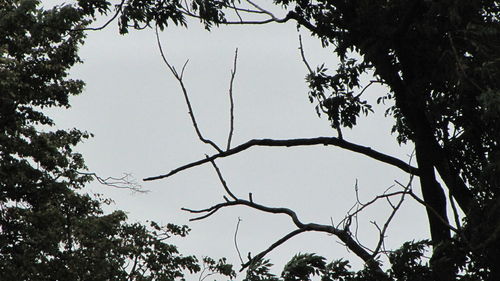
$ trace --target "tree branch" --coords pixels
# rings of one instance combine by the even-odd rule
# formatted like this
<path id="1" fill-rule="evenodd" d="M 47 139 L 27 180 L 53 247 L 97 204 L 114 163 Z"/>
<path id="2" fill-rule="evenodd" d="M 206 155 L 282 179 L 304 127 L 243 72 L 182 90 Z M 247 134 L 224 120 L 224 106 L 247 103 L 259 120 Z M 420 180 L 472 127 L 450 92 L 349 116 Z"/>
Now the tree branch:
<path id="1" fill-rule="evenodd" d="M 255 146 L 278 147 L 310 146 L 313 145 L 330 145 L 340 147 L 350 151 L 356 152 L 390 165 L 397 167 L 406 172 L 415 175 L 419 176 L 419 170 L 403 161 L 391 156 L 379 152 L 374 150 L 369 147 L 359 145 L 334 137 L 319 137 L 315 138 L 289 139 L 282 140 L 270 139 L 254 139 L 226 151 L 221 152 L 200 160 L 184 165 L 173 170 L 166 174 L 144 178 L 143 181 L 151 181 L 169 177 L 181 171 L 209 162 L 218 158 L 221 158 L 236 154 L 249 148 Z"/>
<path id="2" fill-rule="evenodd" d="M 300 233 L 307 231 L 313 231 L 330 233 L 338 237 L 345 245 L 365 262 L 367 266 L 379 273 L 384 274 L 380 267 L 371 254 L 364 249 L 350 234 L 348 230 L 342 230 L 330 225 L 324 225 L 313 223 L 304 224 L 299 219 L 297 215 L 293 210 L 286 208 L 280 208 L 270 207 L 255 203 L 251 198 L 250 201 L 241 199 L 234 197 L 235 199 L 231 201 L 225 198 L 226 202 L 220 203 L 208 208 L 197 210 L 182 208 L 182 210 L 197 214 L 204 213 L 207 214 L 191 219 L 191 221 L 204 219 L 212 215 L 222 208 L 231 206 L 242 205 L 268 213 L 277 214 L 285 214 L 289 216 L 298 229 L 288 234 L 273 244 L 267 249 L 259 254 L 248 262 L 244 264 L 242 270 L 253 262 L 263 257 L 269 252 L 292 237 Z M 214 165 L 225 190 L 229 194 L 233 196 L 218 168 Z"/>
<path id="3" fill-rule="evenodd" d="M 236 72 L 237 63 L 238 49 L 236 49 L 235 52 L 234 60 L 233 65 L 233 69 L 231 70 L 231 74 L 229 90 L 230 106 L 230 129 L 228 137 L 227 146 L 226 150 L 230 150 L 231 142 L 234 130 L 234 110 L 233 89 L 233 84 Z"/>
<path id="4" fill-rule="evenodd" d="M 263 258 L 266 255 L 277 247 L 281 245 L 287 241 L 291 238 L 299 234 L 310 230 L 303 228 L 299 228 L 289 233 L 275 242 L 271 245 L 265 250 L 261 252 L 252 258 L 247 262 L 243 264 L 240 270 L 240 272 L 242 271 L 249 266 Z"/>
<path id="5" fill-rule="evenodd" d="M 156 26 L 155 30 L 157 42 L 162 59 L 178 82 L 181 87 L 188 110 L 189 115 L 191 119 L 192 123 L 198 137 L 201 141 L 210 145 L 220 153 L 223 151 L 212 141 L 203 137 L 195 118 L 193 109 L 190 102 L 188 94 L 182 79 L 183 75 L 187 62 L 183 65 L 180 76 L 175 68 L 168 61 L 163 50 L 160 39 L 158 30 L 158 26 Z"/>

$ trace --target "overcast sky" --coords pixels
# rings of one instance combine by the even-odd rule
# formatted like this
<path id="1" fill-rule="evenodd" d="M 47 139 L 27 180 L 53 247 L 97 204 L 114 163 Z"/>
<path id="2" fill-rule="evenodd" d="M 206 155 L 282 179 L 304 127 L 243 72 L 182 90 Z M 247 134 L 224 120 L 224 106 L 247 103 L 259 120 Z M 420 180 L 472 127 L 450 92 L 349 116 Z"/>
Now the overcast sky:
<path id="1" fill-rule="evenodd" d="M 191 124 L 179 85 L 161 60 L 153 29 L 120 36 L 115 22 L 104 31 L 90 32 L 80 54 L 85 62 L 72 70 L 72 77 L 84 80 L 87 85 L 83 94 L 72 99 L 72 109 L 52 112 L 59 128 L 78 128 L 93 132 L 96 136 L 78 147 L 86 159 L 89 170 L 103 176 L 118 176 L 130 172 L 139 181 L 145 177 L 158 175 L 216 152 L 211 147 L 199 141 Z M 234 84 L 235 118 L 234 146 L 255 138 L 298 138 L 336 135 L 325 118 L 319 118 L 308 98 L 305 77 L 307 70 L 300 58 L 297 29 L 293 23 L 258 26 L 223 26 L 207 33 L 197 21 L 191 21 L 188 29 L 171 26 L 161 36 L 163 47 L 170 62 L 178 68 L 189 58 L 184 78 L 200 128 L 204 135 L 225 148 L 229 126 L 229 82 L 235 48 L 239 49 L 237 72 Z M 216 161 L 234 194 L 246 198 L 251 191 L 255 202 L 275 207 L 286 207 L 295 210 L 302 221 L 327 224 L 340 221 L 355 201 L 354 185 L 357 179 L 361 201 L 368 201 L 398 181 L 406 183 L 409 177 L 397 169 L 360 155 L 334 147 L 271 148 L 254 147 L 239 154 Z M 99 185 L 96 181 L 89 185 L 89 191 L 103 194 L 115 200 L 113 207 L 127 211 L 131 221 L 155 220 L 161 223 L 189 224 L 193 231 L 187 239 L 173 241 L 186 253 L 216 257 L 226 256 L 235 266 L 240 263 L 232 240 L 238 218 L 242 219 L 237 242 L 244 256 L 250 251 L 255 255 L 293 229 L 294 225 L 287 216 L 261 213 L 244 207 L 224 209 L 206 220 L 189 222 L 192 215 L 181 211 L 180 207 L 205 208 L 222 201 L 223 189 L 211 165 L 204 165 L 180 173 L 170 178 L 151 182 L 139 182 L 150 193 L 140 194 Z M 375 114 L 363 119 L 354 130 L 345 129 L 344 136 L 349 141 L 368 146 L 406 161 L 413 148 L 398 145 L 390 131 L 392 120 L 383 118 L 384 108 L 375 107 Z M 350 257 L 356 266 L 360 264 L 357 258 L 351 256 L 335 237 L 320 233 L 307 233 L 294 238 L 268 255 L 277 266 L 276 271 L 297 252 L 314 252 L 331 259 Z M 426 238 L 428 231 L 424 209 L 409 198 L 394 220 L 387 237 L 388 247 L 399 246 L 403 241 Z M 390 214 L 386 203 L 382 202 L 362 214 L 359 238 L 369 247 L 378 240 L 378 230 L 368 221 L 377 220 L 381 223 Z M 338 62 L 331 49 L 322 49 L 320 42 L 302 31 L 307 59 L 313 67 L 325 62 L 330 70 L 334 70 Z M 373 86 L 364 94 L 372 101 L 387 92 L 384 88 Z"/>

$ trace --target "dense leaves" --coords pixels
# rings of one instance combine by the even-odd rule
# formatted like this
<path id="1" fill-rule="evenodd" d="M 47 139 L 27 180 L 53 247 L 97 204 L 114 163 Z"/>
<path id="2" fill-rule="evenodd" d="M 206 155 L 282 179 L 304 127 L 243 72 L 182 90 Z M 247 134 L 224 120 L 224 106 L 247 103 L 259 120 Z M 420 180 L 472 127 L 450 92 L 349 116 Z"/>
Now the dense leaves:
<path id="1" fill-rule="evenodd" d="M 407 242 L 399 249 L 388 254 L 388 257 L 392 267 L 384 274 L 382 274 L 365 269 L 357 272 L 352 271 L 348 261 L 344 260 L 336 260 L 329 263 L 322 257 L 315 254 L 297 254 L 286 264 L 281 274 L 281 278 L 269 273 L 269 271 L 272 265 L 267 261 L 261 260 L 252 266 L 247 273 L 247 281 L 294 281 L 298 280 L 303 281 L 313 280 L 330 281 L 370 281 L 374 280 L 397 281 L 417 281 L 432 280 L 431 270 L 427 261 L 425 261 L 424 255 L 429 245 L 429 241 L 420 241 L 418 242 Z M 475 280 L 465 278 L 462 280 Z"/>
<path id="2" fill-rule="evenodd" d="M 68 130 L 50 130 L 54 123 L 42 109 L 54 107 L 69 108 L 69 97 L 82 93 L 83 81 L 68 79 L 68 69 L 80 60 L 76 52 L 84 37 L 83 29 L 96 12 L 101 13 L 108 11 L 109 4 L 104 1 L 80 1 L 81 8 L 64 5 L 48 10 L 40 9 L 38 0 L 8 0 L 0 2 L 0 280 L 172 280 L 182 278 L 186 273 L 194 273 L 202 270 L 196 257 L 181 255 L 174 245 L 166 243 L 171 236 L 185 236 L 189 231 L 188 227 L 169 224 L 163 227 L 153 222 L 148 226 L 137 223 L 127 223 L 125 213 L 117 210 L 109 214 L 103 213 L 101 206 L 110 201 L 85 194 L 82 189 L 91 178 L 79 172 L 86 169 L 82 156 L 74 151 L 74 146 L 91 135 L 76 129 Z M 234 274 L 232 267 L 222 260 L 209 268 L 209 272 L 230 276 Z"/>

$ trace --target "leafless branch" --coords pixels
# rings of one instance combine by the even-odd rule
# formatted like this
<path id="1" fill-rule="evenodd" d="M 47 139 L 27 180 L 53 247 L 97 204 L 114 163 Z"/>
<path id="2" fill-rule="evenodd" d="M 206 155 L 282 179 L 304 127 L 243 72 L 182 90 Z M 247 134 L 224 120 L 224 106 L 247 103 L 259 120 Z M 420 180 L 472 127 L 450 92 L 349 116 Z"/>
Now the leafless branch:
<path id="1" fill-rule="evenodd" d="M 374 258 L 380 251 L 380 250 L 384 243 L 385 239 L 385 234 L 388 228 L 390 223 L 394 217 L 397 212 L 400 208 L 404 202 L 405 196 L 411 189 L 411 185 L 413 178 L 411 174 L 409 182 L 401 194 L 400 198 L 397 204 L 393 206 L 391 202 L 391 206 L 393 210 L 385 222 L 382 228 L 383 229 L 381 229 L 377 227 L 379 230 L 379 241 L 372 255 L 373 255 Z M 389 202 L 389 196 L 387 199 L 388 199 Z"/>
<path id="2" fill-rule="evenodd" d="M 162 58 L 164 62 L 177 80 L 182 90 L 186 104 L 188 108 L 188 112 L 192 122 L 194 128 L 198 137 L 201 141 L 210 145 L 220 153 L 223 151 L 212 141 L 203 137 L 195 118 L 193 109 L 190 102 L 188 94 L 182 79 L 183 77 L 184 71 L 188 61 L 183 65 L 180 76 L 175 68 L 169 63 L 163 50 L 158 31 L 158 26 L 156 26 L 155 31 L 157 40 L 157 44 Z"/>
<path id="3" fill-rule="evenodd" d="M 311 230 L 303 228 L 299 228 L 287 234 L 286 235 L 275 242 L 266 249 L 261 252 L 255 256 L 245 263 L 242 263 L 242 269 L 241 267 L 240 272 L 242 271 L 249 266 L 256 262 L 260 260 L 270 252 L 287 241 L 291 238 L 299 234 L 307 231 L 311 231 Z"/>
<path id="4" fill-rule="evenodd" d="M 131 173 L 124 173 L 122 177 L 108 177 L 104 178 L 100 176 L 93 172 L 78 172 L 78 174 L 91 176 L 101 184 L 112 187 L 122 189 L 127 189 L 135 192 L 142 193 L 146 193 L 150 191 L 148 190 L 142 189 L 142 187 L 132 175 Z"/>
<path id="5" fill-rule="evenodd" d="M 383 82 L 378 80 L 371 80 L 367 85 L 363 87 L 363 88 L 360 92 L 360 93 L 356 95 L 356 98 L 360 97 L 369 87 L 375 83 L 378 83 L 383 84 Z"/>
<path id="6" fill-rule="evenodd" d="M 455 233 L 459 233 L 459 230 L 448 223 L 438 212 L 422 199 L 420 198 L 410 190 L 409 189 L 408 193 L 411 197 L 434 213 L 439 220 L 451 230 L 455 232 Z M 395 181 L 396 183 L 402 187 L 406 187 L 404 185 L 397 181 Z"/>
<path id="7" fill-rule="evenodd" d="M 242 265 L 244 264 L 244 262 L 242 258 L 241 253 L 238 246 L 237 241 L 237 236 L 239 228 L 240 222 L 242 221 L 240 217 L 238 217 L 238 219 L 234 235 L 234 242 L 237 253 L 239 258 Z"/>
<path id="8" fill-rule="evenodd" d="M 308 223 L 306 224 L 299 220 L 298 216 L 293 210 L 286 208 L 269 207 L 264 205 L 258 204 L 253 200 L 246 200 L 235 197 L 232 198 L 235 200 L 229 200 L 226 198 L 225 202 L 214 205 L 208 208 L 196 210 L 186 208 L 182 208 L 182 210 L 197 214 L 201 214 L 204 213 L 204 215 L 190 219 L 191 221 L 204 219 L 214 214 L 219 210 L 223 208 L 232 206 L 243 205 L 263 212 L 275 214 L 284 214 L 289 216 L 298 229 L 293 231 L 274 243 L 267 249 L 242 266 L 245 268 L 253 262 L 265 256 L 266 254 L 292 237 L 300 233 L 308 231 L 325 232 L 336 236 L 353 252 L 357 255 L 371 268 L 380 272 L 382 272 L 378 264 L 368 252 L 354 240 L 348 231 L 342 230 L 332 226 L 313 223 Z M 226 182 L 217 167 L 216 169 L 220 180 L 226 192 L 231 195 L 232 193 L 229 189 Z"/>
<path id="9" fill-rule="evenodd" d="M 229 89 L 230 107 L 230 129 L 228 137 L 227 146 L 226 150 L 229 150 L 231 146 L 231 142 L 234 130 L 234 110 L 233 89 L 233 84 L 236 72 L 237 63 L 238 49 L 236 49 L 235 52 L 234 60 L 233 64 L 233 68 L 231 71 L 231 76 Z"/>
<path id="10" fill-rule="evenodd" d="M 313 145 L 330 145 L 340 147 L 344 149 L 362 154 L 387 164 L 397 167 L 410 174 L 419 175 L 418 168 L 412 166 L 403 161 L 392 156 L 387 155 L 374 150 L 369 147 L 358 145 L 336 137 L 318 137 L 316 138 L 292 139 L 279 140 L 273 139 L 254 139 L 226 151 L 220 152 L 208 157 L 179 167 L 166 174 L 145 178 L 144 181 L 151 181 L 169 177 L 181 171 L 209 162 L 218 158 L 222 158 L 236 154 L 249 148 L 255 146 L 278 147 L 310 146 Z"/>
<path id="11" fill-rule="evenodd" d="M 272 19 L 276 21 L 277 20 L 279 20 L 274 14 L 267 10 L 262 8 L 258 5 L 250 0 L 245 0 L 259 11 L 267 15 Z"/>
<path id="12" fill-rule="evenodd" d="M 216 172 L 220 181 L 224 188 L 227 193 L 232 199 L 237 200 L 237 198 L 230 190 L 220 171 L 220 170 L 216 164 L 214 160 L 212 160 L 210 161 Z M 207 157 L 208 159 L 208 156 Z"/>
<path id="13" fill-rule="evenodd" d="M 307 68 L 310 74 L 312 75 L 314 73 L 307 60 L 305 56 L 305 54 L 302 41 L 301 35 L 299 33 L 299 48 L 302 60 Z"/>

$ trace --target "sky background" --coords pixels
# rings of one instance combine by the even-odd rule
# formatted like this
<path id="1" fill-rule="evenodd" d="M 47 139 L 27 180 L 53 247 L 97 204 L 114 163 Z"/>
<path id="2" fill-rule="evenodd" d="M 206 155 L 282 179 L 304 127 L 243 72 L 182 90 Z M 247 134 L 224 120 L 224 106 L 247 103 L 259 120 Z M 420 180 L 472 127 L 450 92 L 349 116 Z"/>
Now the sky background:
<path id="1" fill-rule="evenodd" d="M 50 111 L 59 128 L 78 128 L 94 133 L 95 137 L 78 146 L 90 170 L 104 177 L 131 173 L 148 193 L 135 193 L 101 185 L 96 182 L 89 184 L 88 191 L 112 198 L 116 202 L 107 209 L 125 209 L 131 222 L 153 220 L 162 223 L 188 224 L 192 231 L 188 238 L 172 240 L 184 253 L 226 258 L 237 266 L 239 262 L 233 239 L 238 217 L 241 221 L 238 234 L 238 244 L 244 258 L 249 251 L 255 255 L 295 228 L 288 216 L 262 213 L 245 207 L 225 208 L 204 221 L 189 222 L 191 214 L 181 211 L 181 207 L 200 209 L 222 202 L 224 191 L 213 168 L 209 164 L 193 168 L 166 179 L 142 183 L 142 178 L 166 173 L 177 167 L 215 153 L 211 147 L 199 141 L 192 126 L 180 87 L 161 59 L 153 30 L 133 31 L 124 36 L 119 35 L 116 22 L 104 30 L 90 33 L 80 53 L 84 63 L 73 68 L 72 77 L 84 80 L 87 85 L 82 95 L 71 99 L 72 109 Z M 275 138 L 279 139 L 327 136 L 337 136 L 325 117 L 319 118 L 308 98 L 305 80 L 307 69 L 301 60 L 296 26 L 292 23 L 257 26 L 222 26 L 208 32 L 195 20 L 189 22 L 189 28 L 170 26 L 160 35 L 168 61 L 179 69 L 188 58 L 184 79 L 199 126 L 205 136 L 225 148 L 229 127 L 229 82 L 235 48 L 239 50 L 236 78 L 233 86 L 235 123 L 233 147 L 254 138 Z M 311 147 L 277 148 L 255 147 L 217 162 L 232 191 L 245 199 L 251 191 L 255 202 L 274 207 L 286 207 L 295 210 L 302 221 L 327 224 L 340 221 L 355 202 L 354 186 L 357 180 L 361 200 L 366 202 L 398 181 L 407 184 L 409 177 L 397 169 L 358 154 L 335 147 L 316 146 Z M 407 161 L 412 151 L 411 146 L 399 146 L 390 132 L 393 120 L 384 116 L 385 107 L 374 107 L 376 113 L 361 119 L 356 129 L 343 131 L 346 140 L 367 146 Z M 356 267 L 362 264 L 331 236 L 321 233 L 304 233 L 274 250 L 268 257 L 276 266 L 275 273 L 296 253 L 313 252 L 331 259 L 350 258 Z M 408 198 L 387 232 L 387 246 L 397 247 L 407 240 L 426 238 L 428 231 L 424 208 Z M 381 202 L 360 215 L 359 237 L 366 246 L 375 246 L 379 233 L 370 221 L 377 220 L 381 225 L 389 214 L 386 202 Z M 332 72 L 339 62 L 330 48 L 322 48 L 319 41 L 301 29 L 307 58 L 312 67 L 325 63 Z M 384 95 L 388 90 L 374 84 L 363 95 L 374 104 L 377 97 Z M 414 189 L 418 195 L 418 183 L 414 182 Z M 56 1 L 42 1 L 48 6 Z"/>

